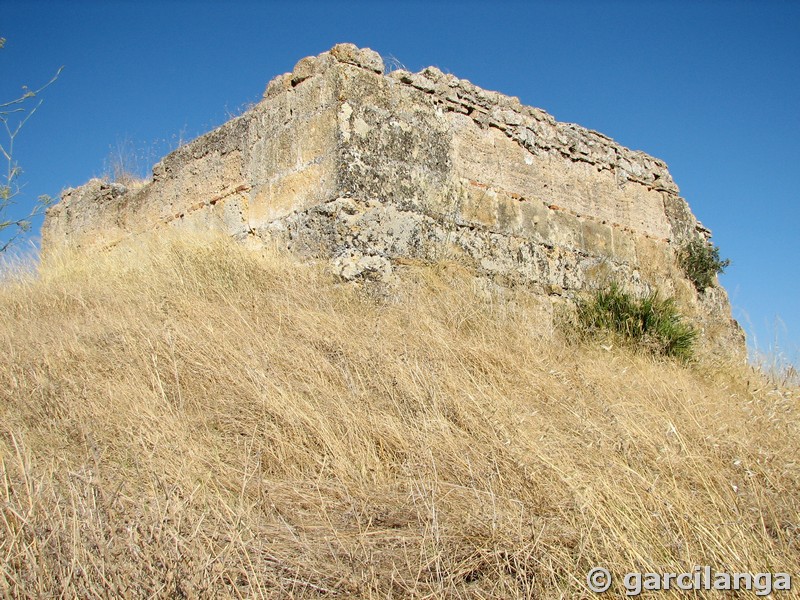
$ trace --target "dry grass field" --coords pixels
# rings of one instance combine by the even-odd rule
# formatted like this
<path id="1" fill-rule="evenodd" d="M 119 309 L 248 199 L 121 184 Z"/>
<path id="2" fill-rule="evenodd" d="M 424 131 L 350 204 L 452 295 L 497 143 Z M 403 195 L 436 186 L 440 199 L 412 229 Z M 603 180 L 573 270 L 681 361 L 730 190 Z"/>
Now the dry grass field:
<path id="1" fill-rule="evenodd" d="M 603 566 L 618 577 L 605 597 L 625 596 L 621 575 L 630 571 L 681 572 L 703 564 L 720 571 L 791 572 L 800 587 L 800 390 L 772 382 L 752 368 L 705 359 L 688 365 L 595 344 L 543 337 L 523 290 L 495 296 L 475 288 L 474 280 L 453 264 L 409 267 L 401 294 L 386 299 L 337 280 L 322 267 L 273 252 L 254 254 L 222 239 L 152 241 L 87 258 L 53 258 L 31 272 L 7 275 L 0 288 L 0 594 L 17 598 L 593 598 L 585 577 L 591 566 Z M 661 592 L 640 597 L 686 597 L 687 593 Z"/>

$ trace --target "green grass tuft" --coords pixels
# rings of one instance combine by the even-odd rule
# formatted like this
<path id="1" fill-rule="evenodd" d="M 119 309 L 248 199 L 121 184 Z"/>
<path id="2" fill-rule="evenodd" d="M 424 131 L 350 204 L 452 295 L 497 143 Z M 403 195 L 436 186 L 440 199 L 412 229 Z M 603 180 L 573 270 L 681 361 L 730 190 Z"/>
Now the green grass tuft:
<path id="1" fill-rule="evenodd" d="M 597 290 L 592 296 L 577 303 L 578 326 L 586 333 L 592 335 L 604 332 L 609 332 L 636 346 L 643 348 L 653 353 L 673 357 L 687 361 L 694 357 L 694 343 L 698 333 L 690 324 L 686 323 L 677 308 L 673 298 L 662 299 L 656 291 L 643 297 L 638 297 L 624 290 L 619 284 L 613 282 Z"/>

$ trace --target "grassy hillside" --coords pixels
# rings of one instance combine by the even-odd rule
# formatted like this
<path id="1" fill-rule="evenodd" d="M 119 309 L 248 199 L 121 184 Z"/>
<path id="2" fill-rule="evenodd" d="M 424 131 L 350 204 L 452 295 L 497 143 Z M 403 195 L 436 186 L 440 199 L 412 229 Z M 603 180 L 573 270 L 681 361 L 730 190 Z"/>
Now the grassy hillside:
<path id="1" fill-rule="evenodd" d="M 496 297 L 476 289 L 472 279 L 453 265 L 411 267 L 401 297 L 379 298 L 337 282 L 321 268 L 276 254 L 254 255 L 223 240 L 160 241 L 91 258 L 50 260 L 35 274 L 11 278 L 0 286 L 0 545 L 2 594 L 13 597 L 137 597 L 586 598 L 586 571 L 599 564 L 619 576 L 628 571 L 685 571 L 706 563 L 716 570 L 800 573 L 800 392 L 776 387 L 747 367 L 705 363 L 688 365 L 543 336 L 524 291 Z M 608 598 L 626 591 L 618 580 Z"/>

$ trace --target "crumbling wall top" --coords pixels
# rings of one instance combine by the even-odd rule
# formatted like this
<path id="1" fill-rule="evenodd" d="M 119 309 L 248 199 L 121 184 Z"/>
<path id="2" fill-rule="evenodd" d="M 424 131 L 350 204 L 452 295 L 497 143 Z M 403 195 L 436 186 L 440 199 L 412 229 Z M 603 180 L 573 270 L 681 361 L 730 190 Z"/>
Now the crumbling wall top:
<path id="1" fill-rule="evenodd" d="M 416 73 L 401 69 L 390 71 L 385 76 L 400 84 L 409 86 L 432 96 L 444 109 L 465 114 L 484 127 L 493 127 L 502 131 L 531 153 L 556 152 L 571 160 L 589 163 L 600 169 L 612 170 L 622 182 L 631 181 L 678 196 L 679 191 L 664 162 L 641 151 L 629 149 L 603 134 L 576 124 L 559 122 L 550 114 L 539 108 L 523 105 L 518 98 L 478 87 L 469 81 L 443 72 L 435 66 L 429 66 Z M 264 97 L 271 98 L 300 84 L 310 78 L 324 73 L 336 63 L 349 64 L 377 74 L 384 74 L 384 63 L 379 54 L 369 48 L 361 49 L 349 43 L 335 45 L 330 51 L 300 59 L 291 72 L 275 77 L 267 86 Z"/>

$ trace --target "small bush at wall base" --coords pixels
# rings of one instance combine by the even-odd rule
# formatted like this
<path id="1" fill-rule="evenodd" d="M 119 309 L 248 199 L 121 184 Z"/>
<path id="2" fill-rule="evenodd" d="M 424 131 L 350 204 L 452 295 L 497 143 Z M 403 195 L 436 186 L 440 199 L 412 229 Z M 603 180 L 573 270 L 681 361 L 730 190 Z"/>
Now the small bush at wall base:
<path id="1" fill-rule="evenodd" d="M 693 346 L 698 333 L 692 326 L 685 322 L 677 309 L 673 298 L 661 299 L 656 291 L 641 298 L 625 291 L 619 284 L 613 282 L 603 288 L 599 289 L 589 298 L 579 301 L 577 305 L 577 319 L 579 329 L 590 335 L 601 334 L 605 332 L 611 333 L 634 345 L 645 349 L 653 353 L 688 360 L 693 357 Z"/>
<path id="2" fill-rule="evenodd" d="M 730 263 L 728 259 L 721 260 L 718 247 L 699 239 L 695 239 L 682 246 L 678 253 L 679 264 L 686 275 L 692 282 L 698 291 L 702 291 L 714 285 L 716 275 L 721 274 Z"/>

